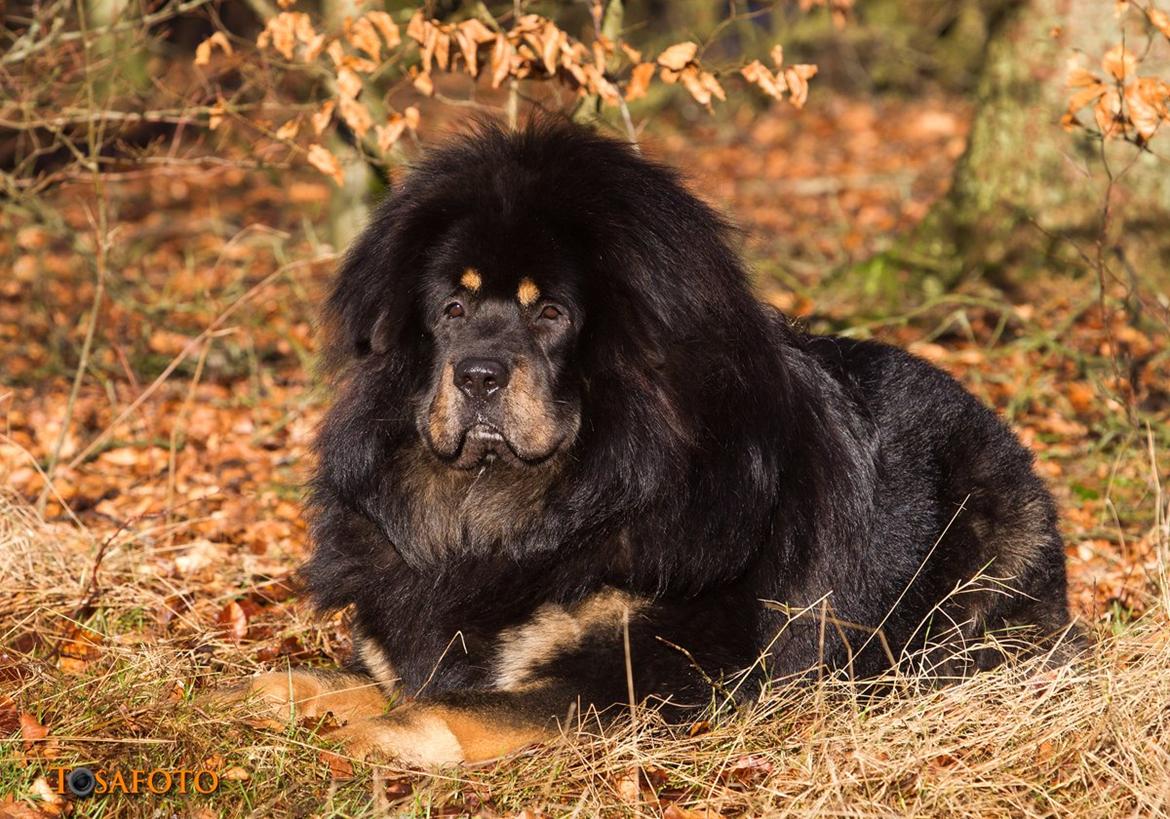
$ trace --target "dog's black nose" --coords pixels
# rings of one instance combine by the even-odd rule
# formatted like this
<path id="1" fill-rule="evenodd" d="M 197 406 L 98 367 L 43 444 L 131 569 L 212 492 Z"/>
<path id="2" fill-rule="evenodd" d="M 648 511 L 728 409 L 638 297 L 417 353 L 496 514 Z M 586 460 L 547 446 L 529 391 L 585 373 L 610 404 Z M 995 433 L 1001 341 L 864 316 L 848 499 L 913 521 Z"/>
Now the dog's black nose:
<path id="1" fill-rule="evenodd" d="M 486 399 L 507 385 L 510 375 L 508 367 L 500 360 L 489 358 L 465 358 L 457 364 L 454 370 L 454 384 L 469 397 L 479 399 Z"/>

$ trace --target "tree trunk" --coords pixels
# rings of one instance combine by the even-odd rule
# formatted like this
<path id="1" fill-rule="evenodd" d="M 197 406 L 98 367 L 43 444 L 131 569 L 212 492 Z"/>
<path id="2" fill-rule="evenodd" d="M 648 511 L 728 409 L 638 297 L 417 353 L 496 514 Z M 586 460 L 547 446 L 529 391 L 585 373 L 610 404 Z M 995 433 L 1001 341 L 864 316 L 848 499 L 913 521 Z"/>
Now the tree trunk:
<path id="1" fill-rule="evenodd" d="M 1150 263 L 1157 263 L 1149 253 L 1134 253 L 1134 233 L 1123 234 L 1122 227 L 1135 216 L 1161 216 L 1165 233 L 1165 217 L 1170 211 L 1170 164 L 1117 139 L 1103 144 L 1088 134 L 1067 132 L 1059 124 L 1070 94 L 1065 78 L 1070 57 L 1082 52 L 1087 67 L 1101 75 L 1100 57 L 1123 38 L 1122 25 L 1114 12 L 1114 4 L 1095 0 L 1030 0 L 1011 9 L 991 32 L 977 91 L 977 108 L 966 151 L 957 166 L 952 190 L 908 243 L 908 257 L 923 260 L 922 269 L 942 278 L 947 287 L 968 273 L 984 274 L 997 284 L 1008 284 L 1033 262 L 1046 260 L 1066 240 L 1091 249 L 1100 237 L 1107 195 L 1111 206 L 1107 243 L 1133 258 L 1145 255 Z M 1166 76 L 1167 54 L 1166 41 L 1155 36 L 1154 47 L 1140 66 L 1139 73 Z M 1141 54 L 1147 40 L 1142 28 L 1125 31 L 1128 46 Z"/>
<path id="2" fill-rule="evenodd" d="M 355 140 L 351 143 L 332 130 L 327 140 L 327 147 L 339 160 L 343 173 L 342 184 L 334 191 L 330 201 L 330 224 L 331 242 L 338 251 L 345 250 L 365 226 L 369 213 L 368 200 L 375 177 Z M 328 31 L 341 31 L 346 17 L 356 18 L 361 14 L 360 0 L 324 0 L 321 7 Z"/>
<path id="3" fill-rule="evenodd" d="M 107 100 L 111 95 L 121 97 L 146 89 L 149 85 L 145 41 L 149 33 L 135 24 L 142 13 L 141 5 L 133 0 L 84 0 L 85 26 L 89 32 L 101 32 L 95 39 L 94 57 L 98 67 L 94 77 L 94 94 L 98 99 Z"/>

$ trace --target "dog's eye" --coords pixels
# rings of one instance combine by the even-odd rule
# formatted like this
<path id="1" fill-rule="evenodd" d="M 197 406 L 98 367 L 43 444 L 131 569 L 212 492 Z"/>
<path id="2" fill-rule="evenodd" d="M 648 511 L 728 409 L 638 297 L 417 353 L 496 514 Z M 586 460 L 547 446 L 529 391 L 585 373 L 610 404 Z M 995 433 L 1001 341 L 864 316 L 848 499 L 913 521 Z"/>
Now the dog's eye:
<path id="1" fill-rule="evenodd" d="M 562 311 L 554 305 L 545 305 L 540 314 L 540 317 L 546 320 L 555 321 L 563 315 Z"/>
<path id="2" fill-rule="evenodd" d="M 463 317 L 465 313 L 464 308 L 459 302 L 453 302 L 444 307 L 444 315 L 448 318 L 453 319 Z"/>

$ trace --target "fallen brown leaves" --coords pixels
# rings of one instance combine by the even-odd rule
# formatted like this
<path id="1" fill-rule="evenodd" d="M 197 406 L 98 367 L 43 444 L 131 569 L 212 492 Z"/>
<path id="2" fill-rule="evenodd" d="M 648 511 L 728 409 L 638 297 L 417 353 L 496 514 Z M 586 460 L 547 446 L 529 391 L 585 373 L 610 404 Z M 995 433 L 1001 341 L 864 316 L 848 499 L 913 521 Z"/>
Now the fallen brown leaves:
<path id="1" fill-rule="evenodd" d="M 50 748 L 47 742 L 41 742 L 48 737 L 49 731 L 48 727 L 40 723 L 35 716 L 26 712 L 21 712 L 18 719 L 25 754 L 35 754 L 47 756 L 55 755 L 54 749 Z"/>
<path id="2" fill-rule="evenodd" d="M 45 486 L 36 468 L 63 441 L 45 515 L 64 524 L 74 516 L 88 528 L 65 527 L 56 546 L 73 579 L 52 587 L 50 599 L 69 609 L 85 599 L 90 573 L 97 572 L 101 604 L 133 585 L 153 589 L 149 629 L 169 635 L 210 628 L 267 661 L 310 657 L 322 647 L 283 632 L 278 624 L 289 608 L 288 572 L 305 556 L 305 529 L 296 497 L 307 473 L 308 447 L 321 403 L 309 390 L 314 297 L 329 270 L 328 261 L 258 296 L 238 324 L 188 349 L 235 294 L 270 275 L 274 264 L 268 249 L 278 232 L 295 230 L 294 195 L 302 208 L 320 207 L 329 193 L 324 185 L 294 178 L 285 190 L 232 170 L 219 180 L 175 179 L 160 185 L 137 181 L 114 190 L 126 216 L 120 236 L 144 250 L 119 259 L 119 286 L 127 296 L 105 301 L 92 367 L 104 386 L 87 381 L 68 422 L 66 408 L 72 361 L 27 338 L 74 337 L 93 296 L 92 282 L 63 238 L 34 223 L 17 223 L 0 238 L 0 252 L 19 273 L 17 282 L 0 283 L 0 347 L 8 374 L 18 380 L 2 404 L 5 435 L 0 441 L 0 476 L 16 491 L 35 501 Z M 1106 424 L 1118 422 L 1131 402 L 1164 408 L 1165 343 L 1117 313 L 1104 322 L 1096 310 L 1083 310 L 1063 284 L 1003 313 L 974 308 L 964 313 L 975 340 L 923 340 L 921 325 L 896 326 L 885 336 L 952 370 L 998 408 L 1013 407 L 1014 419 L 1062 497 L 1078 608 L 1096 617 L 1116 600 L 1138 607 L 1152 552 L 1140 517 L 1103 538 L 1122 475 L 1139 494 L 1149 475 L 1145 456 L 1114 468 L 1077 460 Z M 760 258 L 823 259 L 807 273 L 793 260 L 797 277 L 813 285 L 820 270 L 874 251 L 888 235 L 917 221 L 945 185 L 947 168 L 962 149 L 965 125 L 948 102 L 926 100 L 916 103 L 838 101 L 807 112 L 799 124 L 780 114 L 710 125 L 662 135 L 659 150 L 684 160 L 703 187 L 745 219 Z M 1043 332 L 1070 317 L 1068 345 L 1090 359 L 1118 356 L 1137 367 L 1124 377 L 1109 370 L 1090 376 L 1062 358 L 1018 346 L 986 347 L 1002 319 L 1013 332 Z M 272 222 L 272 227 L 236 235 L 173 229 L 174 224 L 200 225 L 233 208 Z M 59 668 L 84 670 L 104 648 L 58 628 L 53 637 Z M 796 315 L 847 315 L 837 306 L 765 284 L 764 296 Z M 187 364 L 114 430 L 108 428 L 160 369 L 187 350 Z M 682 43 L 662 51 L 659 68 L 680 71 L 693 64 L 695 44 Z M 89 229 L 85 211 L 64 197 L 61 204 L 65 224 L 83 238 Z M 105 568 L 91 565 L 98 545 L 108 540 L 106 566 L 135 564 L 101 582 Z M 276 584 L 286 587 L 282 599 L 254 599 L 253 591 Z M 101 434 L 107 436 L 92 456 L 68 465 Z M 24 579 L 28 596 L 48 592 L 32 577 Z M 201 380 L 190 383 L 199 356 L 207 361 Z M 915 196 L 901 196 L 909 178 Z M 196 273 L 174 275 L 185 263 Z"/>
<path id="3" fill-rule="evenodd" d="M 102 304 L 97 343 L 72 415 L 66 409 L 79 336 L 94 294 L 91 271 L 75 247 L 93 244 L 85 203 L 71 190 L 55 201 L 65 232 L 5 211 L 0 217 L 0 265 L 15 275 L 0 281 L 0 354 L 7 383 L 0 388 L 0 482 L 20 496 L 0 498 L 0 735 L 14 737 L 29 775 L 21 794 L 39 793 L 34 769 L 53 754 L 97 753 L 65 736 L 173 738 L 217 749 L 219 769 L 275 801 L 265 781 L 280 781 L 279 759 L 309 749 L 302 762 L 320 774 L 312 800 L 355 781 L 371 799 L 364 772 L 302 730 L 287 746 L 267 734 L 256 742 L 216 721 L 208 738 L 177 716 L 193 690 L 264 667 L 338 662 L 348 641 L 339 621 L 313 622 L 296 603 L 292 570 L 306 555 L 299 497 L 311 458 L 308 447 L 324 398 L 312 391 L 313 320 L 329 260 L 277 278 L 119 423 L 113 423 L 234 299 L 278 270 L 275 256 L 312 258 L 318 251 L 300 221 L 323 218 L 329 185 L 313 174 L 293 173 L 276 185 L 265 175 L 233 171 L 206 176 L 165 174 L 110 186 L 119 221 L 115 297 Z M 876 809 L 958 813 L 961 806 L 1022 813 L 1038 804 L 1011 783 L 1045 782 L 1052 800 L 1071 809 L 1152 808 L 1161 756 L 1141 753 L 1160 726 L 1138 696 L 1159 696 L 1167 674 L 1156 658 L 1167 647 L 1145 631 L 1107 653 L 1082 690 L 1051 692 L 1041 680 L 1028 698 L 1006 683 L 900 699 L 880 715 L 802 696 L 781 693 L 775 707 L 742 723 L 708 720 L 680 733 L 596 737 L 584 726 L 572 743 L 438 785 L 413 775 L 384 777 L 376 800 L 485 813 L 555 815 L 610 805 L 678 818 L 785 808 L 797 813 L 867 804 Z M 1132 440 L 1128 413 L 1137 406 L 1161 436 L 1170 408 L 1166 339 L 1120 310 L 1100 311 L 1092 283 L 1043 276 L 1009 301 L 984 294 L 952 294 L 915 320 L 868 324 L 868 330 L 948 368 L 1013 421 L 1059 495 L 1070 558 L 1073 601 L 1082 616 L 1124 630 L 1133 613 L 1157 608 L 1153 585 L 1167 541 L 1156 525 L 1156 478 L 1165 474 L 1165 447 Z M 967 128 L 951 100 L 811 102 L 801 121 L 747 107 L 726 121 L 662 129 L 647 150 L 680 160 L 710 198 L 729 207 L 748 227 L 753 257 L 784 261 L 800 292 L 761 281 L 763 296 L 811 322 L 858 327 L 850 310 L 819 284 L 825 269 L 883 248 L 886 237 L 918 221 L 942 190 Z M 59 439 L 63 442 L 43 521 L 27 510 L 43 493 L 42 470 Z M 638 65 L 684 72 L 697 52 L 688 47 Z M 96 713 L 76 714 L 77 686 L 85 686 Z M 1124 783 L 1108 771 L 1139 771 Z M 0 811 L 33 810 L 10 800 Z M 70 464 L 102 435 L 94 453 Z M 1120 711 L 1097 708 L 1111 696 Z"/>
<path id="4" fill-rule="evenodd" d="M 797 118 L 781 113 L 764 117 L 747 105 L 723 121 L 689 122 L 682 128 L 660 123 L 653 149 L 682 165 L 696 186 L 717 203 L 725 203 L 744 227 L 752 257 L 770 274 L 782 259 L 784 268 L 815 289 L 828 271 L 885 249 L 893 237 L 919 223 L 949 186 L 951 170 L 966 144 L 968 110 L 961 101 L 926 98 L 911 102 L 887 99 L 879 101 L 837 98 L 826 104 L 808 107 Z M 764 296 L 782 299 L 777 305 L 793 313 L 801 295 L 763 275 Z M 822 301 L 833 294 L 820 292 Z"/>

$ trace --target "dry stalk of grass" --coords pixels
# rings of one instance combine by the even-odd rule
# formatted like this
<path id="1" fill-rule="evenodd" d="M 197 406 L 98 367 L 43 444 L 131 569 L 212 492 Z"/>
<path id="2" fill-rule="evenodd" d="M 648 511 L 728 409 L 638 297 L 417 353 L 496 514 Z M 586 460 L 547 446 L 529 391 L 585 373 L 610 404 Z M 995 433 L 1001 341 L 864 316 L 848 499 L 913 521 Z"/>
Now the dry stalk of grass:
<path id="1" fill-rule="evenodd" d="M 1112 634 L 1101 634 L 1087 656 L 1073 665 L 1046 671 L 1037 663 L 1011 666 L 942 688 L 907 678 L 890 679 L 892 694 L 869 698 L 847 681 L 829 679 L 814 685 L 777 685 L 753 708 L 733 716 L 681 727 L 666 727 L 650 709 L 606 729 L 587 715 L 578 717 L 561 740 L 489 765 L 422 774 L 390 766 L 373 769 L 338 758 L 327 734 L 303 725 L 276 732 L 247 726 L 243 713 L 212 712 L 191 699 L 195 690 L 244 675 L 257 666 L 246 650 L 217 636 L 214 623 L 194 619 L 182 637 L 130 638 L 120 617 L 163 596 L 166 590 L 134 576 L 136 534 L 129 533 L 104 551 L 100 615 L 89 613 L 86 627 L 102 633 L 101 654 L 82 670 L 67 674 L 55 665 L 53 651 L 10 652 L 2 659 L 18 672 L 2 676 L 14 707 L 37 716 L 49 729 L 53 745 L 25 751 L 17 733 L 0 744 L 0 797 L 10 793 L 21 805 L 37 806 L 38 781 L 54 765 L 179 767 L 210 766 L 233 773 L 213 796 L 104 797 L 109 815 L 153 815 L 160 811 L 181 813 L 403 815 L 443 813 L 660 816 L 771 815 L 804 816 L 1153 816 L 1170 814 L 1170 617 L 1158 602 L 1142 619 Z M 43 525 L 29 508 L 0 495 L 0 634 L 5 642 L 29 628 L 47 629 L 85 600 L 96 546 L 74 530 Z M 1152 535 L 1163 555 L 1167 548 L 1164 511 Z M 306 634 L 319 627 L 306 619 L 295 626 Z"/>

